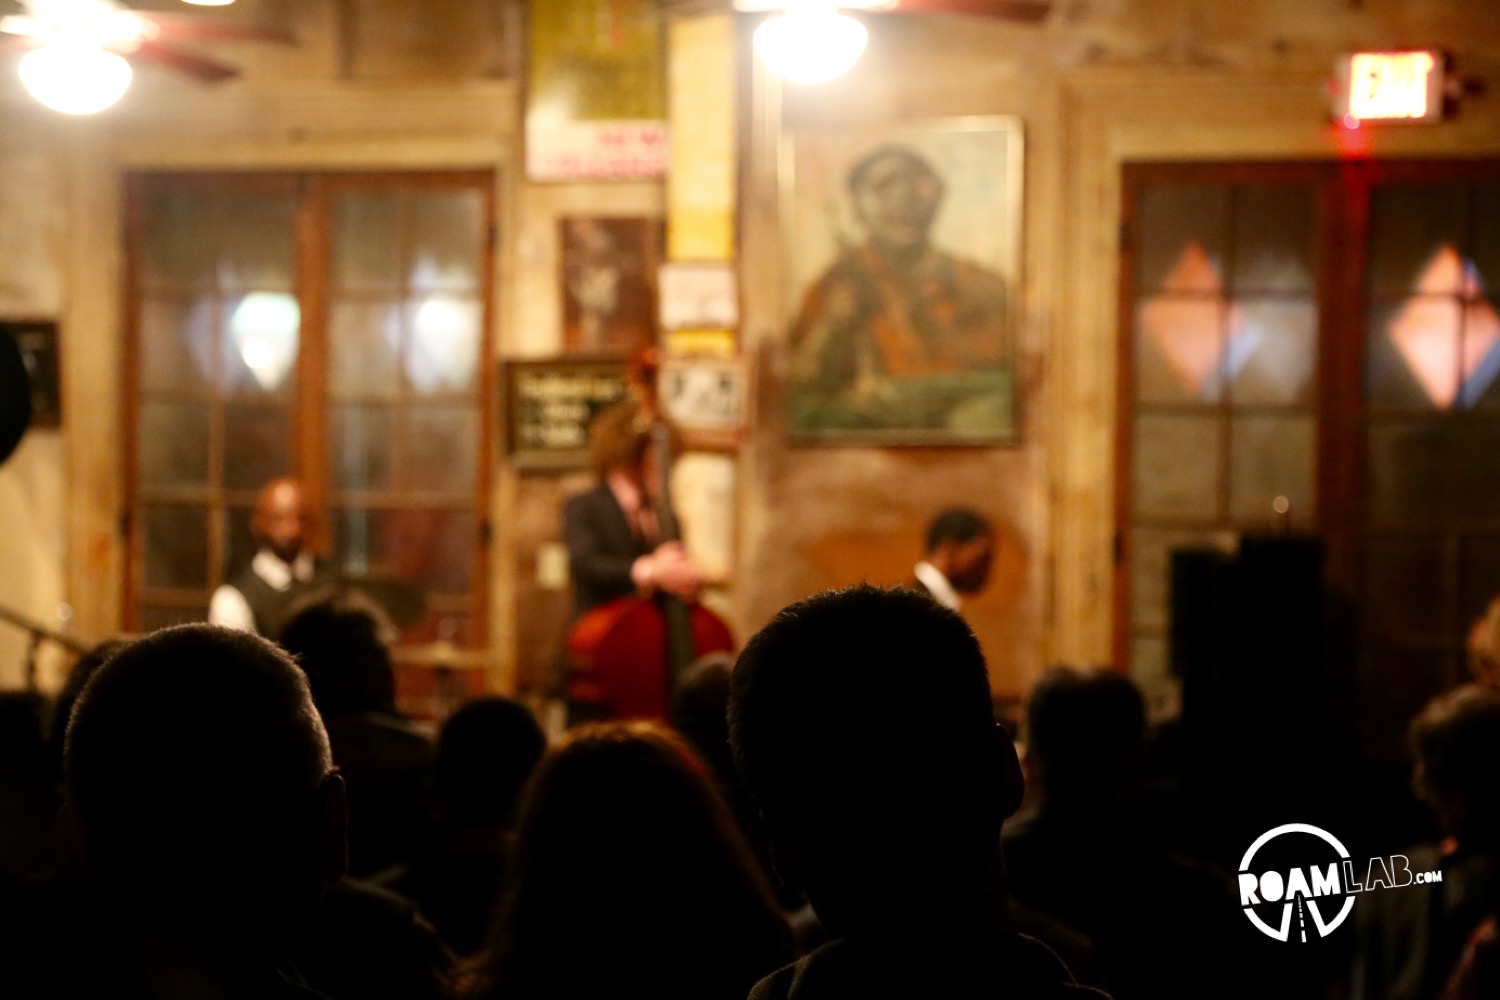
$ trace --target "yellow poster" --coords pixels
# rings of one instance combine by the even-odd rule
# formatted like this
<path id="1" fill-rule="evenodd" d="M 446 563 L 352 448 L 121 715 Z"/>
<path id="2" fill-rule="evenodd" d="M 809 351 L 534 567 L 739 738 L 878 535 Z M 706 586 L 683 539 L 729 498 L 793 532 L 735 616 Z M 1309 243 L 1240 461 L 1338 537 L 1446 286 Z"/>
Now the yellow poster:
<path id="1" fill-rule="evenodd" d="M 664 177 L 667 160 L 664 45 L 661 19 L 650 0 L 534 0 L 531 6 L 531 61 L 526 131 L 528 177 L 537 181 L 640 179 Z"/>

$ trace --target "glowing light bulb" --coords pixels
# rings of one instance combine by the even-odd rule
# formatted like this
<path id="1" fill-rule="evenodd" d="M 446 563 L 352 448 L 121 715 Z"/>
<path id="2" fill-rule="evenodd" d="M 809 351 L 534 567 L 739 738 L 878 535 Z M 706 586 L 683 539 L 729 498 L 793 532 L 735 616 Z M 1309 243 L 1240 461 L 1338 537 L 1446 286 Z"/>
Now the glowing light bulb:
<path id="1" fill-rule="evenodd" d="M 409 339 L 405 353 L 407 376 L 418 392 L 431 393 L 444 388 L 461 389 L 471 383 L 477 366 L 482 316 L 478 303 L 468 299 L 438 294 L 425 297 L 416 308 L 412 328 L 414 336 Z"/>
<path id="2" fill-rule="evenodd" d="M 291 294 L 277 292 L 252 292 L 243 298 L 232 313 L 229 324 L 229 333 L 242 361 L 260 387 L 268 391 L 278 388 L 288 375 L 297 355 L 301 320 L 299 303 Z"/>
<path id="3" fill-rule="evenodd" d="M 102 111 L 118 102 L 131 85 L 133 74 L 129 63 L 119 55 L 89 44 L 59 43 L 32 50 L 22 58 L 19 67 L 21 81 L 29 93 L 43 105 L 65 114 L 88 115 Z"/>
<path id="4" fill-rule="evenodd" d="M 234 0 L 183 0 L 183 2 L 199 6 L 226 6 L 236 1 Z"/>
<path id="5" fill-rule="evenodd" d="M 868 30 L 856 19 L 839 13 L 835 5 L 828 3 L 804 3 L 799 6 L 789 7 L 787 13 L 765 20 L 754 33 L 754 47 L 771 71 L 782 78 L 801 84 L 815 84 L 830 81 L 846 73 L 860 58 L 868 42 Z"/>

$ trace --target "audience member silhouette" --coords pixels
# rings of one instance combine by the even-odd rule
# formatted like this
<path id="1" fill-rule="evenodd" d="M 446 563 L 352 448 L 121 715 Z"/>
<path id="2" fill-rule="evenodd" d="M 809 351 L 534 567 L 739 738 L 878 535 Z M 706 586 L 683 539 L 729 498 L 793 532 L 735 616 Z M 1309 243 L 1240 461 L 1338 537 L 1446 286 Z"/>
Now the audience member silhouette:
<path id="1" fill-rule="evenodd" d="M 411 900 L 368 882 L 347 878 L 331 885 L 293 955 L 294 965 L 311 987 L 335 1000 L 388 997 L 404 1000 L 445 1000 L 452 984 L 454 958 L 437 933 Z"/>
<path id="2" fill-rule="evenodd" d="M 527 790 L 518 827 L 512 876 L 476 993 L 505 1000 L 569 997 L 651 997 L 660 1000 L 741 1000 L 755 981 L 791 957 L 789 931 L 727 809 L 707 778 L 706 766 L 676 734 L 648 723 L 603 723 L 578 727 L 544 758 Z"/>
<path id="3" fill-rule="evenodd" d="M 460 955 L 470 955 L 482 949 L 503 885 L 516 804 L 525 783 L 546 749 L 546 738 L 529 708 L 508 698 L 490 697 L 468 702 L 445 721 L 439 736 L 432 782 L 432 833 L 428 844 L 412 863 L 387 870 L 376 881 L 416 902 L 424 916 L 434 924 L 447 945 Z"/>
<path id="4" fill-rule="evenodd" d="M 811 908 L 801 894 L 787 887 L 776 877 L 767 837 L 756 806 L 735 769 L 729 737 L 728 712 L 734 657 L 726 653 L 712 653 L 704 656 L 690 666 L 674 691 L 671 720 L 674 728 L 686 738 L 709 766 L 726 803 L 762 869 L 769 874 L 780 905 L 789 913 L 799 953 L 823 943 L 821 928 Z"/>
<path id="5" fill-rule="evenodd" d="M 1002 843 L 1013 894 L 1020 903 L 1084 933 L 1094 943 L 1094 959 L 1111 992 L 1120 1000 L 1196 994 L 1206 982 L 1217 982 L 1220 996 L 1251 989 L 1246 975 L 1224 978 L 1221 971 L 1233 963 L 1244 928 L 1227 883 L 1219 876 L 1157 851 L 1130 822 L 1128 807 L 1142 753 L 1146 719 L 1142 696 L 1125 676 L 1110 670 L 1080 670 L 1062 667 L 1047 671 L 1032 691 L 1025 725 L 1027 769 L 1035 803 L 1006 827 Z"/>
<path id="6" fill-rule="evenodd" d="M 350 821 L 350 872 L 359 878 L 411 860 L 425 835 L 427 776 L 433 753 L 431 743 L 397 710 L 390 648 L 396 633 L 379 606 L 356 592 L 314 595 L 294 609 L 278 640 L 306 673 L 315 704 L 327 728 L 335 760 L 348 786 Z"/>
<path id="7" fill-rule="evenodd" d="M 719 789 L 746 838 L 761 859 L 768 863 L 769 856 L 764 850 L 764 834 L 756 808 L 735 769 L 729 739 L 728 709 L 734 657 L 726 653 L 712 653 L 701 658 L 690 666 L 674 690 L 671 722 L 677 732 L 684 736 L 710 768 Z"/>
<path id="8" fill-rule="evenodd" d="M 57 860 L 53 823 L 58 805 L 56 794 L 58 772 L 43 731 L 47 705 L 42 696 L 27 692 L 0 692 L 0 883 L 16 886 L 38 879 L 55 868 Z"/>
<path id="9" fill-rule="evenodd" d="M 1042 945 L 1009 929 L 998 844 L 1001 822 L 1020 804 L 1021 772 L 1009 735 L 996 724 L 985 661 L 976 638 L 957 614 L 913 590 L 860 587 L 818 595 L 784 609 L 747 644 L 734 671 L 730 719 L 735 761 L 764 816 L 780 870 L 804 890 L 834 940 L 756 985 L 753 1000 L 808 1000 L 868 996 L 1055 998 L 1099 995 L 1076 984 L 1063 964 Z"/>
<path id="10" fill-rule="evenodd" d="M 1413 788 L 1435 811 L 1446 838 L 1442 843 L 1421 844 L 1403 849 L 1413 871 L 1443 871 L 1442 883 L 1409 885 L 1398 892 L 1369 893 L 1356 908 L 1357 945 L 1350 1000 L 1416 1000 L 1438 996 L 1461 963 L 1467 986 L 1491 976 L 1496 952 L 1486 925 L 1497 912 L 1492 882 L 1500 853 L 1500 791 L 1494 783 L 1494 762 L 1500 759 L 1500 691 L 1473 683 L 1434 699 L 1412 723 Z M 1451 996 L 1498 996 L 1500 992 L 1468 993 L 1455 981 Z M 1500 981 L 1488 978 L 1490 987 L 1500 987 Z"/>
<path id="11" fill-rule="evenodd" d="M 73 663 L 54 701 L 48 728 L 48 738 L 53 750 L 60 779 L 66 730 L 73 706 L 85 685 L 105 662 L 128 645 L 128 641 L 121 638 L 111 638 L 96 645 L 80 655 Z"/>
<path id="12" fill-rule="evenodd" d="M 343 875 L 347 862 L 344 790 L 302 672 L 274 646 L 252 635 L 205 625 L 189 625 L 158 632 L 114 654 L 83 687 L 67 729 L 65 763 L 66 814 L 88 883 L 97 895 L 97 927 L 108 928 L 113 949 L 80 948 L 78 967 L 91 969 L 108 996 L 249 998 L 312 996 L 288 962 L 297 931 L 306 925 L 326 888 Z M 55 995 L 85 995 L 62 988 Z"/>

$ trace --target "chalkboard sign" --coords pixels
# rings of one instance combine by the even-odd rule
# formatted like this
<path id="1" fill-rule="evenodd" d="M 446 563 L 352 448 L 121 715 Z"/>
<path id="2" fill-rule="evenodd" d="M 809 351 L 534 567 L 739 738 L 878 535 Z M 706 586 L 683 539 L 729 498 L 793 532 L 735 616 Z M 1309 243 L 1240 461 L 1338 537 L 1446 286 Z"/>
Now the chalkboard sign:
<path id="1" fill-rule="evenodd" d="M 507 451 L 515 468 L 533 470 L 569 470 L 589 466 L 588 434 L 591 421 L 601 411 L 626 396 L 626 362 L 619 358 L 572 358 L 510 361 L 504 364 L 505 410 Z"/>

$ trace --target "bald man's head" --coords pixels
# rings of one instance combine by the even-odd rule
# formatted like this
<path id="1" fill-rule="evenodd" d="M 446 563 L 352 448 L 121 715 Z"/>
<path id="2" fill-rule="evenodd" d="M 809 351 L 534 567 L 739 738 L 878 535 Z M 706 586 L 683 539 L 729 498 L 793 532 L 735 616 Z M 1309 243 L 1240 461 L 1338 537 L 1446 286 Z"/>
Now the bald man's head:
<path id="1" fill-rule="evenodd" d="M 305 676 L 285 652 L 254 635 L 206 625 L 187 625 L 154 633 L 116 652 L 86 684 L 70 716 L 65 743 L 65 782 L 70 815 L 95 872 L 127 898 L 150 903 L 150 918 L 178 920 L 207 932 L 262 938 L 309 908 L 324 885 L 340 876 L 345 862 L 342 784 L 334 773 L 326 732 L 313 704 Z"/>
<path id="2" fill-rule="evenodd" d="M 301 483 L 293 478 L 281 477 L 267 484 L 258 496 L 252 517 L 251 528 L 258 544 L 268 549 L 284 561 L 290 563 L 300 554 L 303 544 L 307 513 L 305 494 Z"/>

